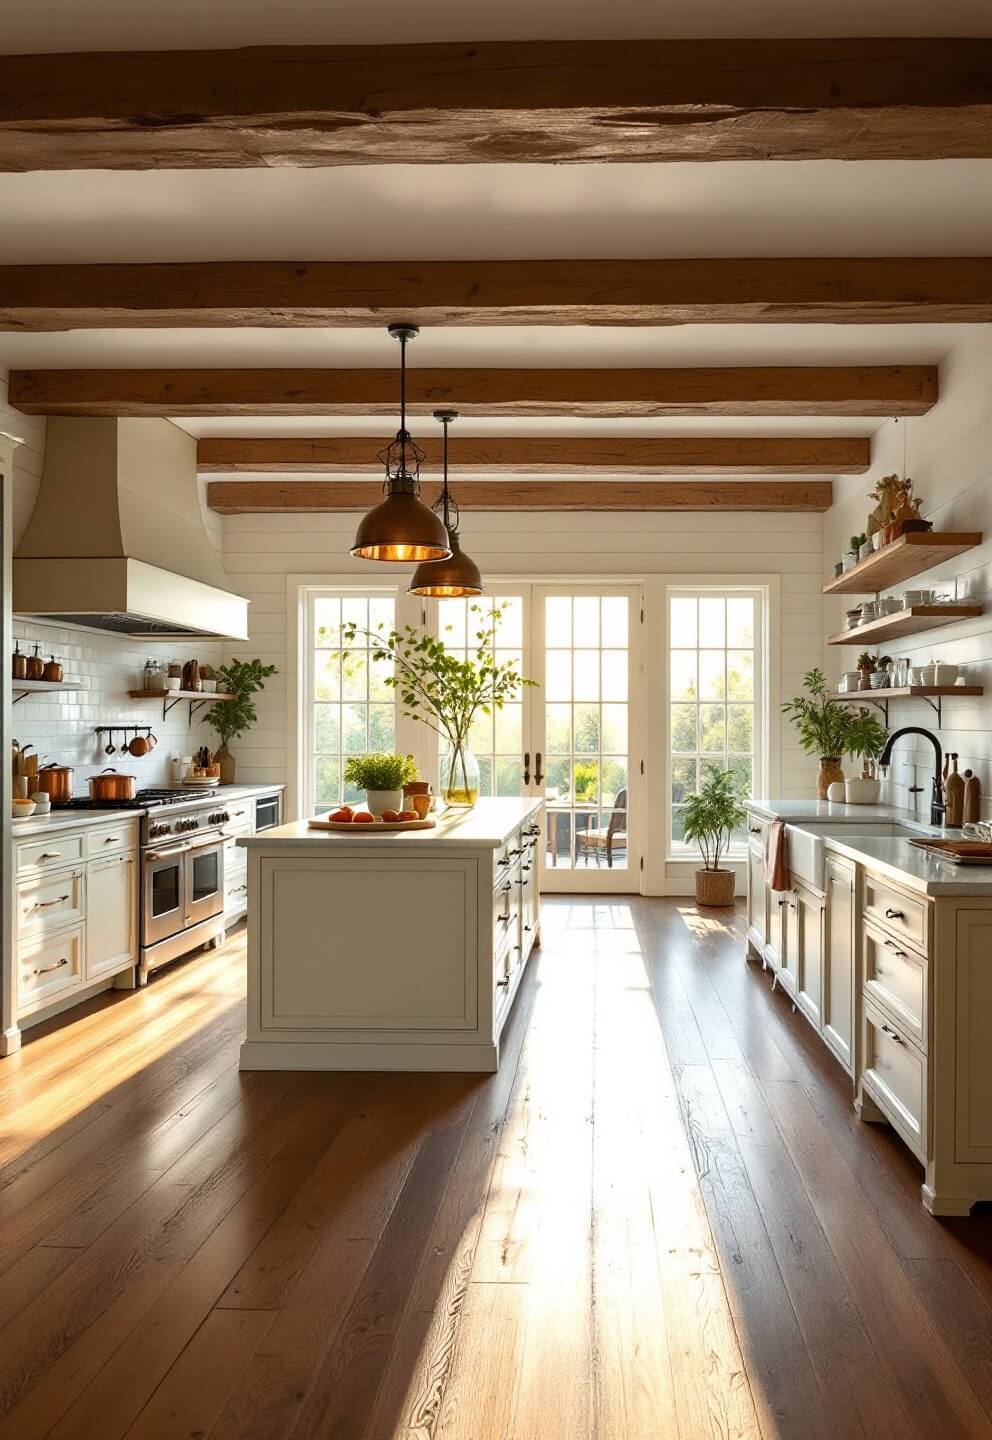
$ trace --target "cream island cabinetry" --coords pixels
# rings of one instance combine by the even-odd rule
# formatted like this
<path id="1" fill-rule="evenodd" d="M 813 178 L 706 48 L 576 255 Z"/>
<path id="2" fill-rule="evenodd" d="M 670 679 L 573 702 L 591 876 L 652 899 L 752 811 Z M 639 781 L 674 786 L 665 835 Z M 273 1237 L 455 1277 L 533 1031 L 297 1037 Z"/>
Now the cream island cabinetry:
<path id="1" fill-rule="evenodd" d="M 54 816 L 45 822 L 15 829 L 13 848 L 15 928 L 15 1000 L 18 1023 L 33 1022 L 57 1012 L 112 982 L 130 987 L 137 958 L 139 821 L 133 814 L 123 813 L 62 819 Z"/>
<path id="2" fill-rule="evenodd" d="M 238 839 L 248 855 L 248 1022 L 241 1069 L 493 1071 L 498 1067 L 500 1035 L 541 926 L 537 880 L 542 821 L 541 801 L 508 798 L 481 800 L 470 812 L 448 812 L 432 830 L 355 835 L 309 830 L 305 820 Z"/>
<path id="3" fill-rule="evenodd" d="M 823 893 L 798 883 L 782 894 L 770 891 L 764 880 L 763 851 L 766 829 L 774 815 L 751 809 L 747 947 L 800 1008 L 853 1079 L 855 1107 L 862 1120 L 890 1124 L 924 1167 L 923 1205 L 935 1215 L 966 1215 L 977 1201 L 992 1197 L 992 867 L 960 868 L 932 859 L 903 836 L 857 836 L 857 829 L 825 838 Z"/>

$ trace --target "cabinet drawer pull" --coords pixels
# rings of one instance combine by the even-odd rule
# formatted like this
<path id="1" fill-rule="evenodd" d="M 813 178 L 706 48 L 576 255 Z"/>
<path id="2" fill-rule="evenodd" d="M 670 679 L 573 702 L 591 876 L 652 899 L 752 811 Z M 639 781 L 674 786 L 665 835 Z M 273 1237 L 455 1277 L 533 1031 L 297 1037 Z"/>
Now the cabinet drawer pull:
<path id="1" fill-rule="evenodd" d="M 886 919 L 896 919 L 905 920 L 905 914 L 903 911 L 887 907 L 884 913 Z"/>
<path id="2" fill-rule="evenodd" d="M 71 898 L 69 894 L 65 894 L 46 902 L 35 902 L 31 908 L 37 910 L 37 909 L 50 908 L 58 905 L 63 904 Z"/>
<path id="3" fill-rule="evenodd" d="M 894 1043 L 901 1045 L 906 1045 L 904 1039 L 893 1028 L 886 1024 L 881 1025 L 882 1031 L 890 1037 Z"/>
<path id="4" fill-rule="evenodd" d="M 523 928 L 525 932 L 530 932 L 532 928 L 532 926 L 528 924 L 526 924 Z"/>
<path id="5" fill-rule="evenodd" d="M 501 892 L 505 893 L 510 891 L 512 887 L 508 880 L 501 888 Z"/>
<path id="6" fill-rule="evenodd" d="M 62 958 L 53 964 L 47 966 L 35 968 L 32 973 L 35 975 L 40 975 L 54 971 L 67 966 L 70 961 L 66 958 Z"/>
<path id="7" fill-rule="evenodd" d="M 47 861 L 61 858 L 61 852 L 44 852 L 39 855 L 39 861 Z"/>
<path id="8" fill-rule="evenodd" d="M 509 982 L 509 977 L 507 976 L 502 978 L 496 982 L 496 988 L 508 988 Z"/>
<path id="9" fill-rule="evenodd" d="M 760 835 L 762 832 L 762 828 L 759 826 L 749 826 L 749 833 L 755 835 Z"/>
<path id="10" fill-rule="evenodd" d="M 789 904 L 788 900 L 785 898 L 780 898 L 777 903 L 780 908 L 785 906 Z"/>
<path id="11" fill-rule="evenodd" d="M 106 837 L 105 836 L 103 844 L 115 843 L 119 843 L 122 837 L 115 835 L 112 836 Z"/>
<path id="12" fill-rule="evenodd" d="M 884 947 L 900 958 L 907 958 L 906 952 L 898 948 L 895 943 L 889 940 L 885 940 L 883 943 Z"/>
<path id="13" fill-rule="evenodd" d="M 512 917 L 508 914 L 504 915 L 500 915 L 496 917 L 498 923 L 508 924 L 511 918 Z"/>

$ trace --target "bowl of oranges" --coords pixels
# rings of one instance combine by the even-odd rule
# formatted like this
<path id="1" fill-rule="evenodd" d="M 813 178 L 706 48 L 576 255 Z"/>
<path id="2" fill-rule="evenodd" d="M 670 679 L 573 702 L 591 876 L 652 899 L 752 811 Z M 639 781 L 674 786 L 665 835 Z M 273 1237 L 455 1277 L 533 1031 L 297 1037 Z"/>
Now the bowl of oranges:
<path id="1" fill-rule="evenodd" d="M 411 802 L 411 808 L 400 810 L 387 809 L 376 817 L 367 810 L 355 810 L 345 803 L 323 818 L 310 820 L 309 827 L 364 835 L 373 831 L 433 828 L 436 822 L 428 816 L 429 801 L 427 797 L 413 796 Z M 419 800 L 424 800 L 428 803 L 420 807 L 415 803 Z"/>

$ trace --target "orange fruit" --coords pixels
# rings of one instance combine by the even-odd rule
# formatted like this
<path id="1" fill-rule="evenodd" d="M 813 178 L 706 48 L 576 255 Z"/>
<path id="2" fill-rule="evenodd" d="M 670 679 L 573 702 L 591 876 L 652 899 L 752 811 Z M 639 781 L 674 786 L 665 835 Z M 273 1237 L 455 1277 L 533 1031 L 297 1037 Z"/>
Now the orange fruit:
<path id="1" fill-rule="evenodd" d="M 351 817 L 354 824 L 374 824 L 375 820 L 372 814 L 368 812 L 358 812 Z"/>
<path id="2" fill-rule="evenodd" d="M 405 822 L 415 820 L 419 818 L 416 811 L 412 810 L 403 810 L 399 816 L 399 820 Z"/>
<path id="3" fill-rule="evenodd" d="M 382 812 L 381 817 L 382 821 L 390 823 L 394 823 L 400 819 L 400 813 L 392 809 L 387 809 Z"/>
<path id="4" fill-rule="evenodd" d="M 342 823 L 347 823 L 352 821 L 353 815 L 350 809 L 341 808 L 329 815 L 328 819 L 333 822 Z"/>

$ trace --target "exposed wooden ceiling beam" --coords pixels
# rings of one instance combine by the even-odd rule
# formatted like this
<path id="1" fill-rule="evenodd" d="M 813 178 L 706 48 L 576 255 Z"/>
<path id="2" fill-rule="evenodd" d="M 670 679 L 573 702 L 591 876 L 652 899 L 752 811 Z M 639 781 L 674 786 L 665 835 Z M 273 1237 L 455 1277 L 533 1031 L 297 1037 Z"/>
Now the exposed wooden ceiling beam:
<path id="1" fill-rule="evenodd" d="M 486 474 L 556 475 L 572 473 L 651 474 L 792 474 L 799 475 L 864 473 L 871 463 L 869 437 L 616 437 L 456 437 L 449 441 L 450 464 L 459 475 Z M 202 438 L 197 444 L 198 471 L 208 474 L 261 473 L 380 473 L 375 438 L 363 437 Z M 417 436 L 425 457 L 422 470 L 438 472 L 442 463 L 442 442 L 435 436 Z"/>
<path id="2" fill-rule="evenodd" d="M 466 415 L 495 416 L 560 415 L 611 418 L 675 415 L 798 415 L 887 416 L 924 414 L 937 401 L 938 385 L 936 366 L 804 367 L 775 367 L 659 369 L 425 369 L 408 371 L 408 407 L 413 414 L 425 414 L 441 406 L 453 406 Z M 254 415 L 397 415 L 397 378 L 394 369 L 15 370 L 9 374 L 9 403 L 27 414 L 143 416 Z"/>
<path id="3" fill-rule="evenodd" d="M 437 325 L 540 324 L 823 323 L 989 322 L 992 318 L 992 258 L 719 258 L 715 259 L 353 262 L 250 261 L 159 264 L 0 265 L 0 330 L 41 331 L 81 328 L 382 326 L 391 321 Z"/>
<path id="4" fill-rule="evenodd" d="M 551 511 L 556 510 L 624 511 L 673 510 L 718 510 L 784 512 L 823 512 L 832 504 L 832 486 L 829 481 L 791 482 L 731 482 L 719 484 L 637 481 L 588 482 L 565 480 L 500 482 L 470 481 L 459 484 L 458 497 L 466 511 L 495 510 Z M 328 481 L 253 482 L 249 481 L 211 481 L 208 486 L 208 507 L 222 514 L 301 513 L 367 509 L 378 503 L 383 493 L 380 485 L 367 482 Z M 432 504 L 440 492 L 436 482 L 426 482 L 423 487 L 424 500 Z"/>
<path id="5" fill-rule="evenodd" d="M 321 47 L 18 56 L 7 68 L 0 98 L 0 167 L 9 170 L 105 168 L 192 168 L 365 163 L 932 158 L 992 155 L 992 42 L 988 38 L 900 38 L 560 41 Z"/>

